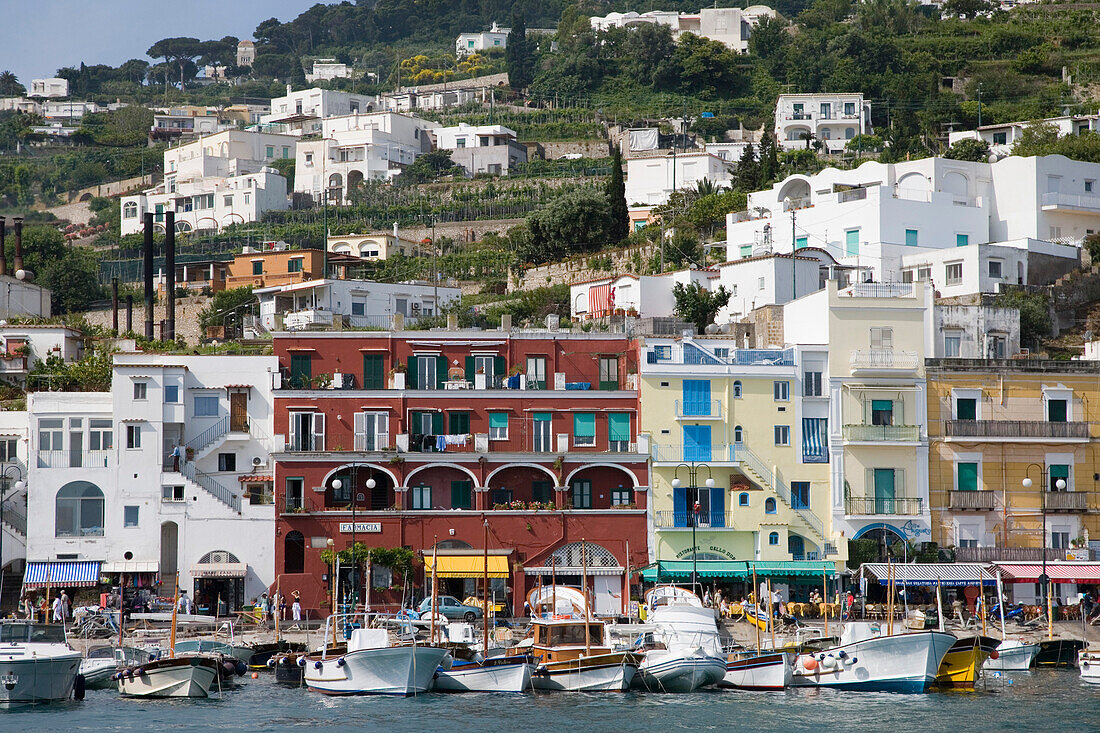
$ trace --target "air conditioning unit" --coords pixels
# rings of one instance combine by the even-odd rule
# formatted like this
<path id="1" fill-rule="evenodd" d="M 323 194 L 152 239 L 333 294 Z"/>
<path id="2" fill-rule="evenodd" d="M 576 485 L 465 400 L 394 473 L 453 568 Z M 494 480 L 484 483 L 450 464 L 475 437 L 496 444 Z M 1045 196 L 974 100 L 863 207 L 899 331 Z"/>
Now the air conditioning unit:
<path id="1" fill-rule="evenodd" d="M 252 465 L 254 469 L 259 468 L 266 467 L 266 461 L 262 456 L 257 456 L 252 458 Z"/>

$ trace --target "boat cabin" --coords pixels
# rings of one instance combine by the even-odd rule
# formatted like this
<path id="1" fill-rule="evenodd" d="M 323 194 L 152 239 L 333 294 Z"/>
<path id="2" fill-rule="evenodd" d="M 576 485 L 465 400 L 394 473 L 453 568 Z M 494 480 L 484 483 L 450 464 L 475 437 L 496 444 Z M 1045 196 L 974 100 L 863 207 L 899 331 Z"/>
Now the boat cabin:
<path id="1" fill-rule="evenodd" d="M 19 643 L 66 644 L 65 631 L 63 625 L 59 624 L 50 625 L 15 621 L 0 624 L 0 644 Z"/>

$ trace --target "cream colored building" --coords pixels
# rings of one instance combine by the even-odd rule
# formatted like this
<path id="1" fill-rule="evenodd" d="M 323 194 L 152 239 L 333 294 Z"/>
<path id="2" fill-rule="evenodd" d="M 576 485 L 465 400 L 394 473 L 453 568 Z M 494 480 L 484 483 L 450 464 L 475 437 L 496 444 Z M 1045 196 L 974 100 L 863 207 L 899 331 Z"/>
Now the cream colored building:
<path id="1" fill-rule="evenodd" d="M 423 253 L 430 253 L 431 245 L 405 239 L 390 233 L 368 234 L 332 235 L 328 236 L 328 250 L 333 253 L 353 255 L 369 260 L 385 260 L 395 255 L 414 256 Z"/>

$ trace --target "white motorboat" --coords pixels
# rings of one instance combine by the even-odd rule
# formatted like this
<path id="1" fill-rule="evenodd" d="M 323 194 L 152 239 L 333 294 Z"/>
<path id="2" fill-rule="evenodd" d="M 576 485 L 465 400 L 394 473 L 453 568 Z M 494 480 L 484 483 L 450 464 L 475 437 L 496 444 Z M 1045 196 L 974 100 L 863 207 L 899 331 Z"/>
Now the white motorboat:
<path id="1" fill-rule="evenodd" d="M 73 691 L 82 656 L 68 645 L 63 625 L 49 625 L 20 621 L 5 621 L 0 624 L 0 706 L 13 706 L 66 700 Z"/>
<path id="2" fill-rule="evenodd" d="M 984 662 L 983 669 L 998 671 L 1020 671 L 1030 669 L 1040 649 L 1039 644 L 1034 644 L 1015 639 L 1004 639 L 996 648 L 996 654 L 991 656 Z"/>
<path id="3" fill-rule="evenodd" d="M 140 664 L 149 658 L 147 653 L 141 650 L 130 647 L 119 649 L 109 646 L 103 646 L 89 650 L 86 657 L 80 662 L 79 674 L 84 677 L 85 688 L 90 689 L 112 688 L 116 686 L 115 672 L 122 668 Z"/>
<path id="4" fill-rule="evenodd" d="M 924 692 L 935 681 L 941 661 L 956 641 L 953 635 L 937 631 L 884 635 L 880 623 L 848 622 L 842 632 L 840 645 L 820 652 L 800 654 L 795 660 L 791 683 L 795 686 L 812 686 L 865 691 Z"/>
<path id="5" fill-rule="evenodd" d="M 646 593 L 646 600 L 649 610 L 648 623 L 652 625 L 653 633 L 642 637 L 636 649 L 646 651 L 636 679 L 637 684 L 651 691 L 690 692 L 701 687 L 716 684 L 722 680 L 726 671 L 726 665 L 713 610 L 704 607 L 697 595 L 686 589 L 675 586 L 657 586 Z"/>
<path id="6" fill-rule="evenodd" d="M 1082 650 L 1078 653 L 1078 664 L 1080 677 L 1081 681 L 1093 684 L 1100 684 L 1100 650 L 1087 648 Z"/>
<path id="7" fill-rule="evenodd" d="M 218 674 L 219 661 L 215 658 L 196 655 L 157 659 L 135 666 L 129 666 L 115 673 L 119 691 L 123 696 L 158 698 L 208 698 L 210 689 Z"/>
<path id="8" fill-rule="evenodd" d="M 789 655 L 784 652 L 746 652 L 741 653 L 733 652 L 729 654 L 725 668 L 725 674 L 718 686 L 750 690 L 780 690 L 792 685 L 792 669 Z"/>
<path id="9" fill-rule="evenodd" d="M 407 696 L 425 692 L 430 689 L 438 667 L 448 653 L 446 649 L 411 644 L 391 646 L 388 631 L 380 628 L 352 628 L 345 653 L 331 654 L 326 650 L 304 658 L 304 682 L 312 690 L 331 695 L 366 695 L 370 694 Z M 329 638 L 329 626 L 343 626 L 345 614 L 336 614 L 326 621 L 326 639 Z M 361 613 L 356 619 L 363 620 Z"/>
<path id="10" fill-rule="evenodd" d="M 532 672 L 535 666 L 533 658 L 527 656 L 511 657 L 500 656 L 483 659 L 479 656 L 474 659 L 453 661 L 449 668 L 440 668 L 437 672 L 433 689 L 448 692 L 524 692 L 532 689 Z"/>

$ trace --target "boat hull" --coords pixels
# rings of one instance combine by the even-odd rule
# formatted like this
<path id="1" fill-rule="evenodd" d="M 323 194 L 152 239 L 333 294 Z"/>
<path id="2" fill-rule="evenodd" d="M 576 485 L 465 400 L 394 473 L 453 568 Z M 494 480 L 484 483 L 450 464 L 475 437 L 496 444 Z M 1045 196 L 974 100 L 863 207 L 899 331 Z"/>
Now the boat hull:
<path id="1" fill-rule="evenodd" d="M 218 674 L 218 663 L 212 659 L 199 657 L 158 660 L 145 665 L 120 672 L 117 680 L 119 692 L 123 695 L 133 697 L 172 698 L 180 697 L 191 698 L 204 698 L 208 696 L 211 687 Z"/>
<path id="2" fill-rule="evenodd" d="M 531 681 L 534 664 L 530 662 L 518 661 L 499 661 L 492 659 L 487 663 L 452 664 L 449 670 L 440 669 L 437 673 L 434 684 L 434 690 L 448 692 L 523 692 L 532 689 Z"/>
<path id="3" fill-rule="evenodd" d="M 430 690 L 436 670 L 448 652 L 444 649 L 408 646 L 358 650 L 322 660 L 318 657 L 307 657 L 303 676 L 306 686 L 317 692 L 330 695 L 384 695 L 409 696 Z"/>
<path id="4" fill-rule="evenodd" d="M 813 656 L 803 654 L 796 660 L 791 682 L 793 686 L 830 687 L 849 690 L 918 693 L 927 691 L 936 678 L 941 661 L 956 640 L 953 635 L 932 631 L 871 638 L 832 648 Z M 835 665 L 824 669 L 825 664 Z"/>
<path id="5" fill-rule="evenodd" d="M 1063 639 L 1045 640 L 1039 643 L 1040 649 L 1034 660 L 1035 666 L 1058 667 L 1073 667 L 1077 664 L 1079 652 L 1085 648 L 1085 643 L 1079 640 Z"/>
<path id="6" fill-rule="evenodd" d="M 563 691 L 627 691 L 637 671 L 639 662 L 633 655 L 615 653 L 540 664 L 532 676 L 532 686 L 538 690 Z"/>
<path id="7" fill-rule="evenodd" d="M 1078 664 L 1081 681 L 1092 684 L 1100 684 L 1100 652 L 1084 650 L 1078 654 Z"/>
<path id="8" fill-rule="evenodd" d="M 117 670 L 117 664 L 113 659 L 105 658 L 85 659 L 80 663 L 79 672 L 84 678 L 86 689 L 104 689 L 115 687 L 114 675 Z"/>
<path id="9" fill-rule="evenodd" d="M 725 674 L 719 685 L 722 687 L 751 690 L 780 690 L 790 686 L 792 679 L 792 671 L 789 657 L 785 652 L 744 655 L 730 655 L 725 667 Z"/>
<path id="10" fill-rule="evenodd" d="M 648 651 L 634 679 L 635 685 L 653 692 L 687 693 L 701 687 L 718 683 L 725 676 L 725 662 L 721 658 L 699 654 L 684 655 L 660 650 Z"/>
<path id="11" fill-rule="evenodd" d="M 0 706 L 9 707 L 66 700 L 71 695 L 82 657 L 76 651 L 49 657 L 30 656 L 21 648 L 10 650 L 6 649 L 0 650 Z"/>
<path id="12" fill-rule="evenodd" d="M 989 657 L 983 665 L 983 670 L 1006 671 L 1022 671 L 1030 669 L 1040 648 L 1038 644 L 1030 644 L 1015 640 L 1004 640 L 997 647 L 997 658 Z"/>
<path id="13" fill-rule="evenodd" d="M 951 647 L 940 663 L 935 681 L 937 685 L 972 688 L 980 675 L 983 664 L 996 649 L 998 643 L 994 638 L 980 636 L 960 639 Z"/>

